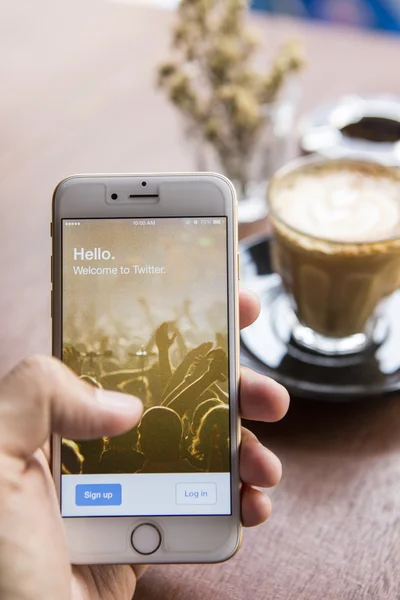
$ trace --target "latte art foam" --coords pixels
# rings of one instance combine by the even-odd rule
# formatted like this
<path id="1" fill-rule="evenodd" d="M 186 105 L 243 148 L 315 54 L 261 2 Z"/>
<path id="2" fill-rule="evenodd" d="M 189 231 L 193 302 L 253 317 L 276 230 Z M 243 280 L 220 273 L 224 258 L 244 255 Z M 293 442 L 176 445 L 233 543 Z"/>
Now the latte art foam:
<path id="1" fill-rule="evenodd" d="M 383 240 L 400 235 L 400 184 L 393 178 L 381 176 L 374 176 L 349 167 L 348 171 L 342 164 L 337 170 L 316 169 L 311 172 L 292 173 L 286 182 L 282 180 L 274 200 L 274 213 L 287 225 L 304 233 L 329 240 L 341 242 L 370 242 Z"/>

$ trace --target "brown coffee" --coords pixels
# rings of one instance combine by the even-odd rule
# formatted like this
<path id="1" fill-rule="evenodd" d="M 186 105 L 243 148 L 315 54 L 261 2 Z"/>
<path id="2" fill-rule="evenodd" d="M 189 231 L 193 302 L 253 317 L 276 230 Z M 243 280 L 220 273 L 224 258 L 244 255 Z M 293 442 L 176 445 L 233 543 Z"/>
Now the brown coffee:
<path id="1" fill-rule="evenodd" d="M 373 163 L 343 159 L 331 161 L 298 163 L 296 167 L 280 171 L 271 183 L 269 190 L 272 221 L 275 233 L 274 252 L 274 265 L 294 301 L 296 314 L 300 322 L 320 334 L 333 338 L 342 338 L 364 331 L 379 302 L 400 286 L 400 175 L 396 170 Z"/>

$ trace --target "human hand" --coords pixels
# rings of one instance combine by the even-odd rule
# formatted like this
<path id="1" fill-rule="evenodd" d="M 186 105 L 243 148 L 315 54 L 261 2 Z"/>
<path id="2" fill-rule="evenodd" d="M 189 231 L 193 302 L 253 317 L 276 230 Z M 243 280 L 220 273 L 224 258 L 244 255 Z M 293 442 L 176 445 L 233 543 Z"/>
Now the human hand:
<path id="1" fill-rule="evenodd" d="M 208 353 L 207 358 L 211 360 L 209 364 L 209 376 L 213 381 L 218 380 L 226 380 L 228 373 L 228 357 L 226 352 L 221 348 L 215 348 Z"/>
<path id="2" fill-rule="evenodd" d="M 105 435 L 118 435 L 135 426 L 139 420 L 142 412 L 141 402 L 132 396 L 101 390 L 82 381 L 59 361 L 43 356 L 25 360 L 0 381 L 0 599 L 40 600 L 81 600 L 103 598 L 107 583 L 100 592 L 101 570 L 77 569 L 72 574 L 59 506 L 49 466 L 43 448 L 52 432 L 71 439 L 99 438 Z M 119 576 L 117 599 L 132 597 L 123 591 L 135 586 L 135 574 L 131 567 L 130 571 L 122 570 Z M 113 571 L 105 569 L 106 578 L 111 577 Z"/>
<path id="3" fill-rule="evenodd" d="M 185 361 L 191 364 L 196 360 L 200 360 L 206 356 L 213 346 L 213 342 L 205 342 L 188 351 L 185 357 Z"/>
<path id="4" fill-rule="evenodd" d="M 66 346 L 63 350 L 63 362 L 73 371 L 78 374 L 81 372 L 82 358 L 82 354 L 72 346 Z"/>
<path id="5" fill-rule="evenodd" d="M 213 342 L 205 342 L 194 348 L 189 351 L 186 356 L 184 360 L 186 364 L 190 365 L 191 368 L 189 369 L 188 376 L 189 379 L 194 379 L 198 376 L 201 376 L 208 367 L 209 363 L 207 356 L 213 345 Z"/>
<path id="6" fill-rule="evenodd" d="M 155 334 L 155 342 L 159 350 L 161 349 L 170 348 L 174 342 L 176 338 L 177 334 L 176 332 L 169 336 L 169 328 L 170 322 L 164 322 L 157 327 Z"/>
<path id="7" fill-rule="evenodd" d="M 55 359 L 33 358 L 23 362 L 0 382 L 0 598 L 18 598 L 22 600 L 112 600 L 131 600 L 135 587 L 138 568 L 127 565 L 80 566 L 71 568 L 57 499 L 49 467 L 41 447 L 52 431 L 73 439 L 118 435 L 135 426 L 141 415 L 141 405 L 131 396 L 97 390 L 82 382 Z M 240 455 L 240 474 L 242 481 L 242 521 L 245 526 L 255 526 L 267 519 L 271 510 L 270 499 L 252 486 L 271 487 L 278 483 L 282 468 L 277 457 L 263 448 L 252 433 L 243 428 Z M 241 416 L 251 420 L 276 421 L 283 417 L 288 407 L 288 394 L 279 384 L 248 369 L 242 369 L 240 389 Z M 252 294 L 242 291 L 240 299 L 241 326 L 246 327 L 256 319 L 259 309 L 258 301 Z"/>
<path id="8" fill-rule="evenodd" d="M 216 346 L 218 347 L 222 347 L 223 349 L 227 348 L 228 341 L 227 339 L 227 335 L 221 333 L 217 333 L 216 336 Z"/>

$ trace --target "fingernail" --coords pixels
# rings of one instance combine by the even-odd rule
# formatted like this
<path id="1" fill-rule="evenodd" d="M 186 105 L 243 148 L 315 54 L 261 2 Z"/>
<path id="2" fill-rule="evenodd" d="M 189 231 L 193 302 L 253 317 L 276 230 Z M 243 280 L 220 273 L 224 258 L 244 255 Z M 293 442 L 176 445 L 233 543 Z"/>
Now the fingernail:
<path id="1" fill-rule="evenodd" d="M 112 391 L 100 389 L 96 389 L 95 399 L 102 406 L 124 412 L 133 412 L 138 411 L 142 412 L 143 408 L 142 402 L 137 397 L 130 395 Z"/>

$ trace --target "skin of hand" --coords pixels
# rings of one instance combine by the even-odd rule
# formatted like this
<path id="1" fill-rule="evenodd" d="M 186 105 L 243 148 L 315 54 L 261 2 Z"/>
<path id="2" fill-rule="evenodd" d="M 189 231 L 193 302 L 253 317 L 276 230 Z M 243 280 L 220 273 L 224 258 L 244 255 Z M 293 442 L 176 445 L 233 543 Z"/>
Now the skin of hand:
<path id="1" fill-rule="evenodd" d="M 142 404 L 132 396 L 97 389 L 85 383 L 57 360 L 44 357 L 27 358 L 0 381 L 0 599 L 8 600 L 131 600 L 138 576 L 144 570 L 130 565 L 71 566 L 57 498 L 48 463 L 43 448 L 52 432 L 71 439 L 87 439 L 118 435 L 136 425 L 141 416 Z M 243 429 L 240 453 L 240 474 L 242 482 L 242 521 L 245 526 L 255 526 L 266 520 L 271 512 L 271 504 L 268 497 L 252 486 L 271 487 L 279 482 L 281 475 L 281 463 L 273 453 L 263 447 L 249 430 Z M 288 393 L 278 384 L 248 369 L 242 369 L 240 393 L 241 415 L 248 419 L 270 422 L 281 419 L 287 411 L 289 403 Z M 240 299 L 241 326 L 246 327 L 256 319 L 259 311 L 258 301 L 252 294 L 243 292 Z"/>

